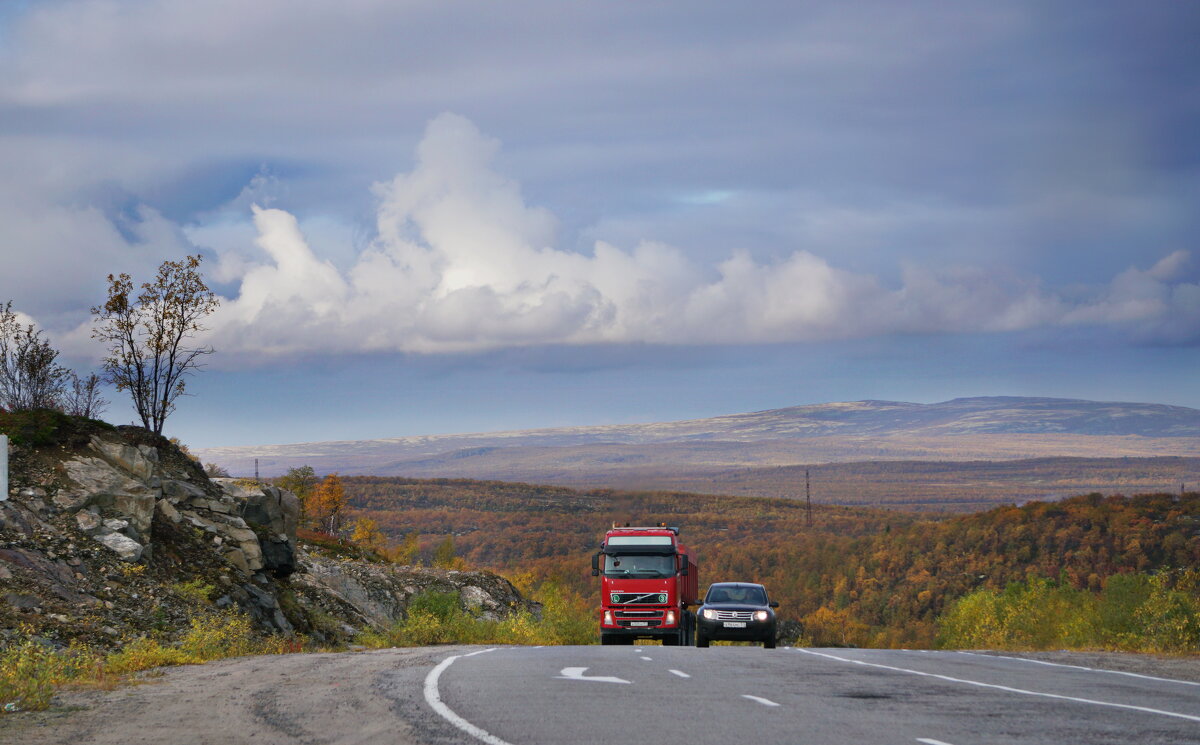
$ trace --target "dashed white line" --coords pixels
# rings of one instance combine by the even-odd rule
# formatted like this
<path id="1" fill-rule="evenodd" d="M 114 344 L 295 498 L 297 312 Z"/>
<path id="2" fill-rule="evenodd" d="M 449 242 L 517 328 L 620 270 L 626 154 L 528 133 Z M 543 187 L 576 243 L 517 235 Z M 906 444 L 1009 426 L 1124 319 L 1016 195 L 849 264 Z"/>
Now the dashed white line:
<path id="1" fill-rule="evenodd" d="M 647 656 L 642 656 L 639 658 L 645 661 L 652 661 L 652 658 Z"/>
<path id="2" fill-rule="evenodd" d="M 984 654 L 960 651 L 959 654 L 988 658 L 1011 660 L 1041 665 L 1076 669 L 1086 671 L 1114 674 L 1148 680 L 1194 686 L 1200 686 L 1199 682 L 1159 677 L 1129 672 L 1057 663 L 1041 660 L 1000 655 Z"/>
<path id="3" fill-rule="evenodd" d="M 1035 691 L 965 679 L 921 671 L 868 662 L 805 649 L 797 649 L 798 652 L 853 664 L 911 674 L 957 683 L 1027 695 L 1143 712 L 1200 722 L 1200 716 L 1186 714 L 1133 705 L 1102 701 Z"/>
<path id="4" fill-rule="evenodd" d="M 462 718 L 441 701 L 438 689 L 438 683 L 441 673 L 461 657 L 468 657 L 493 651 L 495 647 L 467 654 L 451 656 L 440 663 L 426 676 L 424 687 L 424 695 L 427 702 L 435 711 L 457 728 L 490 745 L 512 745 L 506 741 L 493 735 Z"/>
<path id="5" fill-rule="evenodd" d="M 756 696 L 745 694 L 743 694 L 742 697 L 756 702 L 766 706 L 776 707 L 781 705 L 768 699 Z"/>
<path id="6" fill-rule="evenodd" d="M 916 741 L 925 745 L 949 745 L 951 744 L 942 741 L 930 738 L 917 738 Z"/>
<path id="7" fill-rule="evenodd" d="M 677 670 L 673 669 L 669 669 L 669 672 L 681 678 L 690 678 L 691 676 L 684 672 Z"/>

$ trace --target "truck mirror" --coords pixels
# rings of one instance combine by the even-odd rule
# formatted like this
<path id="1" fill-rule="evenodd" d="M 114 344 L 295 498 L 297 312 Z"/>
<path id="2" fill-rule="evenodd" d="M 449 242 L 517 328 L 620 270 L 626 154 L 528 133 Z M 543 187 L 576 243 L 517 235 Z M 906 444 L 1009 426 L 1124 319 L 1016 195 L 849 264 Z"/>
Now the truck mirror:
<path id="1" fill-rule="evenodd" d="M 600 553 L 597 553 L 592 556 L 592 570 L 591 572 L 592 576 L 598 576 L 600 572 Z"/>
<path id="2" fill-rule="evenodd" d="M 681 562 L 680 574 L 683 576 L 687 576 L 689 573 L 689 560 L 687 554 L 680 554 Z"/>

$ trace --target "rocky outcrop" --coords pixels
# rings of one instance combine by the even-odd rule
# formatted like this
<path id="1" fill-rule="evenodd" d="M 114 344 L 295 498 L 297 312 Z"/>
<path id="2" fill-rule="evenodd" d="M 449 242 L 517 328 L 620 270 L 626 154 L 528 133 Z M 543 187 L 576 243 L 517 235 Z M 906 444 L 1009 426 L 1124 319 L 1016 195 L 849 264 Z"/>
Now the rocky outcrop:
<path id="1" fill-rule="evenodd" d="M 458 572 L 374 564 L 306 549 L 297 538 L 301 504 L 294 494 L 273 486 L 235 479 L 208 479 L 195 463 L 163 439 L 136 428 L 95 427 L 68 447 L 32 448 L 18 453 L 8 501 L 0 501 L 0 644 L 19 627 L 35 627 L 50 642 L 80 639 L 96 645 L 136 634 L 148 625 L 184 628 L 196 609 L 196 592 L 218 607 L 240 607 L 266 631 L 289 634 L 299 631 L 333 641 L 364 629 L 383 629 L 404 616 L 411 597 L 429 589 L 458 594 L 464 607 L 494 619 L 518 609 L 537 610 L 505 580 L 486 572 Z"/>
<path id="2" fill-rule="evenodd" d="M 408 603 L 412 597 L 428 591 L 458 594 L 462 607 L 483 618 L 495 620 L 521 609 L 537 612 L 537 606 L 523 598 L 510 582 L 492 573 L 385 566 L 343 561 L 306 554 L 302 560 L 302 570 L 293 577 L 292 586 L 300 595 L 338 617 L 355 619 L 354 626 L 383 630 L 405 615 Z"/>

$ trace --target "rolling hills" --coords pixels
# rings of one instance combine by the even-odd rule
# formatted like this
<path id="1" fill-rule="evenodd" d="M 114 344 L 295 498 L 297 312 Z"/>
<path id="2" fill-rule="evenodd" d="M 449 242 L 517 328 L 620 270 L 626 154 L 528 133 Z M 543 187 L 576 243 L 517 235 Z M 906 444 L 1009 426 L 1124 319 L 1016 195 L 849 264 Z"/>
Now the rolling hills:
<path id="1" fill-rule="evenodd" d="M 1183 483 L 1200 481 L 1200 410 L 1174 406 L 1043 398 L 982 397 L 927 404 L 881 401 L 830 403 L 675 422 L 576 427 L 473 434 L 400 437 L 386 439 L 198 449 L 196 454 L 237 474 L 252 474 L 256 458 L 264 476 L 278 475 L 295 466 L 310 465 L 319 472 L 387 476 L 467 478 L 541 483 L 590 488 L 670 489 L 755 496 L 803 496 L 803 470 L 820 463 L 826 486 L 814 493 L 817 500 L 857 504 L 899 504 L 928 501 L 943 509 L 974 509 L 983 504 L 1057 497 L 1085 491 L 1173 490 Z M 948 487 L 945 477 L 913 464 L 929 461 L 957 461 L 957 474 Z M 878 462 L 876 477 L 845 479 L 846 463 Z M 975 495 L 965 499 L 951 492 L 962 486 Z M 1021 462 L 995 472 L 999 461 Z"/>

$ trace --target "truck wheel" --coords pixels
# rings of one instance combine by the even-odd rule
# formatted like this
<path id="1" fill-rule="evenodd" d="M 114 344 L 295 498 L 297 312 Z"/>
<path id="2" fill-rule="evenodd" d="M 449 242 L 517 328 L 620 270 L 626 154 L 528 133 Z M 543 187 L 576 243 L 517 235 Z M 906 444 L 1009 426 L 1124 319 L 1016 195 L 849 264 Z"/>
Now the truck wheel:
<path id="1" fill-rule="evenodd" d="M 670 635 L 662 638 L 662 646 L 679 646 L 679 635 Z"/>
<path id="2" fill-rule="evenodd" d="M 612 635 L 601 633 L 600 638 L 600 645 L 613 645 L 617 643 L 617 641 Z"/>
<path id="3" fill-rule="evenodd" d="M 701 648 L 705 648 L 709 647 L 709 639 L 702 634 L 697 632 L 696 639 L 696 647 Z"/>

